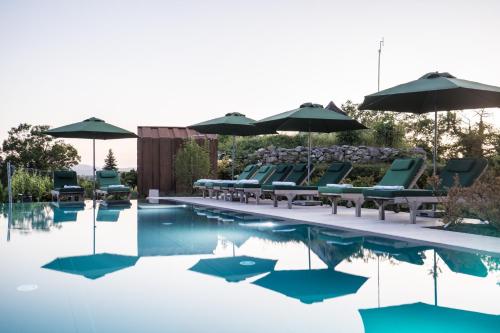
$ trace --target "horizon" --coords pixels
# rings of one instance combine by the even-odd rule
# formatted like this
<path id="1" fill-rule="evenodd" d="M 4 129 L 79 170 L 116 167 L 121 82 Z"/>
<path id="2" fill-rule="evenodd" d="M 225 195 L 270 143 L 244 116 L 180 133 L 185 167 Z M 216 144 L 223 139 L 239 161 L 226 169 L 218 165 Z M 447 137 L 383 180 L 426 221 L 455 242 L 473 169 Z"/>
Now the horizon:
<path id="1" fill-rule="evenodd" d="M 287 1 L 242 3 L 231 1 L 204 2 L 200 1 L 144 1 L 139 8 L 134 1 L 111 2 L 87 1 L 76 2 L 52 1 L 41 3 L 34 1 L 0 2 L 0 41 L 7 51 L 0 54 L 0 107 L 3 116 L 0 126 L 0 140 L 5 140 L 8 130 L 22 122 L 56 127 L 95 116 L 115 125 L 137 132 L 137 126 L 186 126 L 236 111 L 256 120 L 297 107 L 304 102 L 314 102 L 326 105 L 331 99 L 340 107 L 347 99 L 360 104 L 364 96 L 377 91 L 377 60 L 379 39 L 386 39 L 382 52 L 381 89 L 412 80 L 432 71 L 448 72 L 460 78 L 500 86 L 500 43 L 495 43 L 500 26 L 496 15 L 500 10 L 500 3 L 492 0 L 475 2 L 455 1 L 403 3 L 385 0 L 375 3 L 317 1 L 313 2 Z M 108 149 L 113 149 L 120 168 L 136 167 L 136 143 L 130 140 L 97 141 L 96 146 L 97 166 L 102 162 Z M 64 139 L 77 148 L 84 164 L 92 164 L 91 141 Z M 500 127 L 499 109 L 491 109 L 493 125 Z"/>

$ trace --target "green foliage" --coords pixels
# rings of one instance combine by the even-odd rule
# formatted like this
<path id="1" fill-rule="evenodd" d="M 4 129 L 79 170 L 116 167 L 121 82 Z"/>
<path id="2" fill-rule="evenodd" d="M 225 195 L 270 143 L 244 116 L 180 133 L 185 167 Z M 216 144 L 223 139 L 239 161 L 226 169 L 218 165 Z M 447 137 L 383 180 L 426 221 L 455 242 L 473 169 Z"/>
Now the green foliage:
<path id="1" fill-rule="evenodd" d="M 2 142 L 2 154 L 4 158 L 4 162 L 11 162 L 14 166 L 44 170 L 68 169 L 77 164 L 80 160 L 77 150 L 71 145 L 67 144 L 60 140 L 56 140 L 50 136 L 44 134 L 41 132 L 48 130 L 49 126 L 35 126 L 23 123 L 16 127 L 12 128 L 8 133 L 8 138 Z"/>
<path id="2" fill-rule="evenodd" d="M 131 171 L 125 172 L 121 172 L 120 176 L 121 180 L 122 183 L 128 186 L 133 189 L 137 187 L 137 171 L 134 169 L 129 170 Z"/>
<path id="3" fill-rule="evenodd" d="M 231 162 L 228 158 L 224 158 L 217 161 L 217 179 L 221 179 L 225 180 L 227 179 L 231 179 Z M 235 174 L 239 174 L 242 170 L 242 166 L 241 165 L 237 163 L 234 170 Z"/>
<path id="4" fill-rule="evenodd" d="M 88 178 L 82 177 L 78 177 L 78 185 L 82 187 L 84 190 L 84 194 L 86 198 L 93 198 L 93 191 L 94 185 L 93 180 Z"/>
<path id="5" fill-rule="evenodd" d="M 193 194 L 193 182 L 201 178 L 207 178 L 210 173 L 210 163 L 208 149 L 199 145 L 193 140 L 186 140 L 182 148 L 178 152 L 175 158 L 175 171 L 176 189 L 178 193 L 182 193 Z"/>
<path id="6" fill-rule="evenodd" d="M 12 189 L 14 200 L 22 200 L 22 198 L 30 195 L 33 201 L 41 201 L 46 200 L 50 198 L 50 191 L 52 187 L 52 182 L 50 177 L 41 175 L 37 172 L 28 172 L 26 169 L 20 168 L 16 169 L 12 177 Z"/>
<path id="7" fill-rule="evenodd" d="M 103 168 L 105 170 L 118 170 L 117 167 L 117 162 L 113 152 L 111 148 L 110 150 L 109 148 L 108 153 L 105 159 L 105 164 Z"/>

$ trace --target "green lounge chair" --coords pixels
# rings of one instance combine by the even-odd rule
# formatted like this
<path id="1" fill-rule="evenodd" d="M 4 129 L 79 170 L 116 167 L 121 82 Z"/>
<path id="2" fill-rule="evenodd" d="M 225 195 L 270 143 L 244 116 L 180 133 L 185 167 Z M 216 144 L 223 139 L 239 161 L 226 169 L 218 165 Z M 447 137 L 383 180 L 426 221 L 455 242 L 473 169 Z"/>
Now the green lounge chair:
<path id="1" fill-rule="evenodd" d="M 328 167 L 323 175 L 319 180 L 317 184 L 313 185 L 304 186 L 282 185 L 275 186 L 274 195 L 277 196 L 287 197 L 287 204 L 289 209 L 293 208 L 292 207 L 293 199 L 298 196 L 302 195 L 307 196 L 318 196 L 318 187 L 322 186 L 326 186 L 328 184 L 338 184 L 342 182 L 342 181 L 352 169 L 352 164 L 349 162 L 334 162 Z"/>
<path id="2" fill-rule="evenodd" d="M 98 187 L 96 190 L 97 197 L 104 198 L 104 203 L 107 204 L 113 203 L 114 204 L 129 204 L 130 200 L 131 192 L 129 187 L 121 184 L 120 176 L 118 172 L 114 170 L 101 170 L 96 172 L 96 175 Z"/>
<path id="3" fill-rule="evenodd" d="M 78 185 L 77 175 L 75 171 L 54 171 L 53 176 L 53 185 L 55 189 L 51 190 L 52 200 L 55 204 L 59 205 L 64 202 L 64 203 L 82 205 L 84 204 L 84 189 Z"/>
<path id="4" fill-rule="evenodd" d="M 258 205 L 262 194 L 262 185 L 271 185 L 275 181 L 283 181 L 288 175 L 293 168 L 293 164 L 279 164 L 274 167 L 274 171 L 267 179 L 262 182 L 258 184 L 244 183 L 246 184 L 236 184 L 235 189 L 239 194 L 243 201 L 248 204 L 248 199 L 252 194 L 256 199 Z"/>
<path id="5" fill-rule="evenodd" d="M 283 183 L 293 183 L 297 185 L 302 185 L 307 178 L 308 172 L 306 163 L 300 163 L 294 165 L 292 169 L 288 175 L 283 181 Z M 262 185 L 262 191 L 264 194 L 268 194 L 272 197 L 274 207 L 278 207 L 278 202 L 279 194 L 275 193 L 277 191 L 290 189 L 290 185 L 285 185 L 277 184 L 274 182 L 269 185 Z M 311 173 L 314 171 L 311 169 Z"/>
<path id="6" fill-rule="evenodd" d="M 366 199 L 374 200 L 379 203 L 379 217 L 381 220 L 385 219 L 385 215 L 383 211 L 383 206 L 388 203 L 407 204 L 410 210 L 410 223 L 416 223 L 416 214 L 419 207 L 425 203 L 435 204 L 446 200 L 447 190 L 455 185 L 455 177 L 458 177 L 459 185 L 463 187 L 471 186 L 484 172 L 487 167 L 487 161 L 484 159 L 465 158 L 463 159 L 453 159 L 449 160 L 440 175 L 440 188 L 436 190 L 426 189 L 412 189 L 394 190 L 372 189 L 363 191 L 363 194 Z"/>
<path id="7" fill-rule="evenodd" d="M 210 182 L 205 183 L 205 186 L 208 191 L 209 197 L 212 198 L 214 194 L 218 201 L 220 193 L 231 194 L 231 200 L 233 197 L 233 193 L 234 185 L 238 180 L 242 180 L 249 179 L 253 176 L 259 167 L 254 164 L 248 164 L 238 176 L 237 180 L 214 180 Z M 226 199 L 224 195 L 224 200 Z"/>
<path id="8" fill-rule="evenodd" d="M 395 186 L 402 187 L 406 189 L 414 187 L 418 179 L 425 170 L 425 164 L 423 158 L 408 158 L 406 159 L 398 159 L 394 160 L 391 166 L 377 186 Z M 365 200 L 363 193 L 364 190 L 372 189 L 372 187 L 346 187 L 324 186 L 318 188 L 320 196 L 328 197 L 332 203 L 332 213 L 337 214 L 337 204 L 340 199 L 354 202 L 355 206 L 355 214 L 358 218 L 361 216 L 361 208 Z"/>

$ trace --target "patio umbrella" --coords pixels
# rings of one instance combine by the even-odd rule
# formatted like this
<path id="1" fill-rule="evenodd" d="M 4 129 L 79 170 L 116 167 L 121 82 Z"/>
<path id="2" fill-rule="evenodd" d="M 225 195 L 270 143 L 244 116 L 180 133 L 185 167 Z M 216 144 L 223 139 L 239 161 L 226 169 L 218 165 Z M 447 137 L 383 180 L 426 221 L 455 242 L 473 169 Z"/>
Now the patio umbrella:
<path id="1" fill-rule="evenodd" d="M 333 298 L 356 293 L 361 286 L 366 282 L 367 278 L 365 277 L 339 272 L 331 269 L 315 269 L 311 270 L 289 270 L 275 271 L 252 283 L 254 284 L 280 293 L 299 300 L 304 303 L 309 304 L 317 302 L 321 302 L 326 299 Z"/>
<path id="2" fill-rule="evenodd" d="M 431 72 L 426 74 L 417 80 L 412 81 L 366 96 L 363 102 L 359 107 L 360 110 L 370 110 L 404 112 L 420 114 L 434 112 L 434 139 L 433 160 L 434 174 L 436 174 L 437 134 L 437 112 L 442 111 L 483 108 L 500 107 L 500 87 L 493 86 L 466 80 L 459 79 L 448 73 Z"/>
<path id="3" fill-rule="evenodd" d="M 299 108 L 262 119 L 256 122 L 256 126 L 265 129 L 277 131 L 297 131 L 308 132 L 308 162 L 307 164 L 308 170 L 307 183 L 310 179 L 311 149 L 311 132 L 318 132 L 327 133 L 352 130 L 366 129 L 365 126 L 348 116 L 331 102 L 327 108 L 319 104 L 307 103 L 301 104 Z"/>
<path id="4" fill-rule="evenodd" d="M 363 248 L 367 249 L 378 255 L 386 255 L 399 261 L 417 265 L 423 265 L 425 257 L 424 251 L 429 249 L 420 245 L 401 241 L 386 239 L 378 237 L 367 237 L 363 244 Z"/>
<path id="5" fill-rule="evenodd" d="M 92 280 L 100 278 L 107 274 L 135 265 L 138 259 L 136 256 L 129 256 L 114 254 L 102 253 L 100 254 L 86 255 L 61 258 L 58 258 L 42 267 L 42 268 L 54 270 L 76 275 L 80 275 Z"/>
<path id="6" fill-rule="evenodd" d="M 364 309 L 359 309 L 363 322 L 365 333 L 410 333 L 414 332 L 439 333 L 447 332 L 460 333 L 470 332 L 481 333 L 490 333 L 497 332 L 500 325 L 500 316 L 445 307 L 431 305 L 423 303 L 414 303 L 380 308 Z"/>
<path id="7" fill-rule="evenodd" d="M 114 139 L 137 138 L 137 135 L 124 129 L 111 125 L 100 119 L 93 117 L 80 122 L 75 123 L 45 131 L 44 133 L 59 138 L 69 138 L 92 139 L 93 145 L 93 195 L 94 207 L 95 205 L 96 174 L 95 161 L 95 140 L 98 139 L 103 140 Z"/>
<path id="8" fill-rule="evenodd" d="M 216 258 L 206 259 L 201 259 L 192 267 L 189 270 L 200 273 L 223 278 L 228 282 L 240 282 L 250 277 L 269 272 L 274 270 L 277 260 L 264 259 L 260 258 L 245 256 L 235 256 L 233 257 Z"/>
<path id="9" fill-rule="evenodd" d="M 268 130 L 255 126 L 255 120 L 248 118 L 244 115 L 238 112 L 228 113 L 224 116 L 199 123 L 188 127 L 204 134 L 209 134 L 232 135 L 232 158 L 233 160 L 231 172 L 232 178 L 234 178 L 235 144 L 235 136 L 250 136 L 264 134 L 274 134 L 275 130 Z"/>

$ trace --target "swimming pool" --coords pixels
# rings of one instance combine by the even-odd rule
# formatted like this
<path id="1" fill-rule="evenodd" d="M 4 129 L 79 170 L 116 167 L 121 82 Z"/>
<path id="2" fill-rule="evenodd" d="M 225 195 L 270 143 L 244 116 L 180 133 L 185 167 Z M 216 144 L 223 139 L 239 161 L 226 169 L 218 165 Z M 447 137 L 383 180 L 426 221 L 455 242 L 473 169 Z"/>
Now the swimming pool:
<path id="1" fill-rule="evenodd" d="M 85 208 L 57 208 L 47 204 L 14 204 L 10 229 L 5 211 L 0 219 L 0 332 L 321 332 L 497 332 L 500 325 L 500 257 L 437 248 L 359 233 L 256 217 L 248 214 L 171 204 L 155 209 L 138 209 L 135 201 L 130 207 L 116 208 L 97 207 L 95 212 L 89 202 Z"/>

